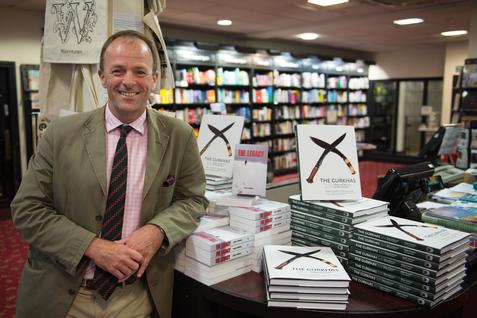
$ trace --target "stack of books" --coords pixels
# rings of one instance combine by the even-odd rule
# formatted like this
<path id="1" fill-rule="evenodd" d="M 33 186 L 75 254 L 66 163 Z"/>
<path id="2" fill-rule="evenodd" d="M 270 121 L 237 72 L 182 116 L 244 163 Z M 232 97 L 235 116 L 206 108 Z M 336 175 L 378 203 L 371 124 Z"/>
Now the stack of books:
<path id="1" fill-rule="evenodd" d="M 188 237 L 183 247 L 178 249 L 176 256 L 176 269 L 181 271 L 186 275 L 199 281 L 207 285 L 211 285 L 222 281 L 251 271 L 253 246 L 253 234 L 237 229 L 233 229 L 228 226 L 224 226 L 193 233 Z"/>
<path id="2" fill-rule="evenodd" d="M 230 227 L 237 228 L 254 234 L 254 246 L 252 270 L 259 273 L 262 271 L 262 255 L 263 245 L 291 245 L 291 237 L 292 233 L 290 229 L 291 214 L 290 205 L 285 203 L 261 199 L 258 204 L 248 207 L 229 207 L 230 219 Z"/>
<path id="3" fill-rule="evenodd" d="M 231 195 L 231 192 L 223 191 L 206 191 L 204 196 L 208 199 L 209 203 L 208 208 L 207 206 L 206 214 L 211 215 L 224 216 L 228 216 L 229 214 L 228 206 L 224 206 L 217 204 L 217 200 L 222 197 Z"/>
<path id="4" fill-rule="evenodd" d="M 430 307 L 448 298 L 460 290 L 466 274 L 466 253 L 470 234 L 434 225 L 426 224 L 401 218 L 388 216 L 380 219 L 367 222 L 355 226 L 350 246 L 348 270 L 353 280 L 420 304 Z"/>
<path id="5" fill-rule="evenodd" d="M 355 201 L 305 201 L 301 200 L 300 195 L 293 195 L 289 197 L 289 202 L 291 206 L 292 214 L 291 228 L 293 232 L 292 241 L 293 245 L 306 246 L 320 245 L 331 247 L 342 264 L 346 266 L 348 259 L 349 245 L 351 241 L 352 229 L 354 225 L 367 221 L 388 215 L 388 203 L 383 201 L 373 199 L 365 198 Z"/>
<path id="6" fill-rule="evenodd" d="M 264 273 L 267 303 L 271 307 L 284 307 L 331 310 L 345 310 L 348 302 L 349 294 L 348 290 L 350 278 L 331 249 L 327 247 L 307 247 L 269 245 L 264 247 Z"/>
<path id="7" fill-rule="evenodd" d="M 206 190 L 211 191 L 223 190 L 224 191 L 231 191 L 232 189 L 232 184 L 233 178 L 218 177 L 214 176 L 207 175 L 206 178 Z"/>

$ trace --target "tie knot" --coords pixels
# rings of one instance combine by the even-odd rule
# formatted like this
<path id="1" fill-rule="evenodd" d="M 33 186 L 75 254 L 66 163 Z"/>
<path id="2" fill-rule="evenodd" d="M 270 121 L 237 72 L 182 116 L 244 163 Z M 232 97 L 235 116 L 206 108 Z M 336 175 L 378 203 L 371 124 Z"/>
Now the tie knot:
<path id="1" fill-rule="evenodd" d="M 128 125 L 123 125 L 121 126 L 120 127 L 120 131 L 121 137 L 126 137 L 128 134 L 132 129 L 132 127 Z"/>

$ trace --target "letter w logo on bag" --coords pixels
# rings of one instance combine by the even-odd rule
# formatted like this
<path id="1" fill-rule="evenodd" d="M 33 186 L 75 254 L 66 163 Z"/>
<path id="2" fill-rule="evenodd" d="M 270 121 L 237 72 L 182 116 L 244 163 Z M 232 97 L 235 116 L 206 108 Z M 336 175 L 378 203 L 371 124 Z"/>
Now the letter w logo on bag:
<path id="1" fill-rule="evenodd" d="M 96 5 L 94 0 L 59 0 L 55 2 L 52 1 L 50 10 L 51 14 L 56 14 L 56 20 L 53 31 L 59 35 L 62 44 L 69 42 L 71 34 L 75 35 L 77 44 L 85 42 L 91 43 L 92 39 L 90 35 L 94 30 L 98 18 L 96 12 Z M 78 12 L 78 7 L 81 7 L 80 12 Z M 81 19 L 83 24 L 79 24 Z"/>

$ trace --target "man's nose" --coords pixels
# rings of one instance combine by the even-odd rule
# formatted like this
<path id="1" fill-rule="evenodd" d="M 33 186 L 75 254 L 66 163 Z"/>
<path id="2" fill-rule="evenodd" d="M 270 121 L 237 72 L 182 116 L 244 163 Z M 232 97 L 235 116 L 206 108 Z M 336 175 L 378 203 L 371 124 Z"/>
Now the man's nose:
<path id="1" fill-rule="evenodd" d="M 123 83 L 126 85 L 131 85 L 135 83 L 135 76 L 133 72 L 129 71 L 127 71 L 124 76 L 123 79 Z"/>

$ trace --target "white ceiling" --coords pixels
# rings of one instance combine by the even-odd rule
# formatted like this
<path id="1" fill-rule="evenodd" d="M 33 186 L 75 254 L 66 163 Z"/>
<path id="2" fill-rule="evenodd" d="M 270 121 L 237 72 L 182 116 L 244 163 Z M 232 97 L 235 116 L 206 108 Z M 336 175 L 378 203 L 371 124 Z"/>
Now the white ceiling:
<path id="1" fill-rule="evenodd" d="M 296 38 L 296 34 L 306 32 L 316 32 L 322 37 L 306 43 L 375 53 L 403 49 L 407 47 L 415 47 L 422 44 L 434 44 L 467 39 L 467 36 L 452 38 L 445 38 L 439 35 L 442 31 L 461 29 L 469 29 L 471 13 L 471 6 L 476 4 L 477 0 L 352 0 L 348 3 L 331 7 L 320 7 L 308 4 L 306 0 L 168 0 L 166 9 L 159 19 L 164 24 L 208 32 L 220 32 L 237 39 L 303 41 Z M 25 10 L 43 11 L 46 0 L 0 0 L 0 7 L 10 7 Z M 397 26 L 392 23 L 394 19 L 420 17 L 426 21 L 422 24 L 407 26 Z M 233 20 L 232 26 L 224 27 L 216 26 L 216 21 L 223 18 Z"/>

